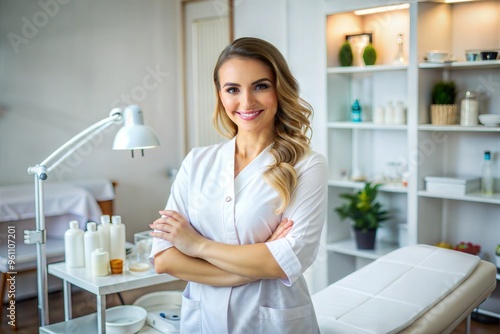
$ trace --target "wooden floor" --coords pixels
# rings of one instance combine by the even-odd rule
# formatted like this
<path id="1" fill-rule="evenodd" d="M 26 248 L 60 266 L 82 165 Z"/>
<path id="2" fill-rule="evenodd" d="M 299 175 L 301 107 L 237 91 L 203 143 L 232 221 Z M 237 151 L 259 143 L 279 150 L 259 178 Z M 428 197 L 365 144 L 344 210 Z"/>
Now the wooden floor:
<path id="1" fill-rule="evenodd" d="M 17 329 L 15 332 L 8 324 L 8 320 L 6 317 L 6 305 L 3 305 L 2 321 L 0 329 L 0 333 L 38 334 L 38 321 L 37 298 L 27 300 L 21 301 L 16 304 Z M 73 293 L 73 316 L 76 317 L 95 312 L 96 308 L 96 300 L 94 295 L 85 291 L 80 290 Z M 126 291 L 121 293 L 122 298 L 126 304 L 131 304 L 140 296 L 154 291 L 175 290 L 183 290 L 184 284 L 180 282 L 172 282 L 154 286 L 149 288 Z M 64 320 L 64 309 L 63 296 L 62 292 L 49 293 L 50 323 L 56 323 Z M 471 334 L 500 334 L 500 324 L 498 322 L 491 324 L 479 323 L 472 320 Z M 107 296 L 107 307 L 121 305 L 120 299 L 117 294 Z M 465 334 L 465 323 L 464 321 L 452 334 Z"/>

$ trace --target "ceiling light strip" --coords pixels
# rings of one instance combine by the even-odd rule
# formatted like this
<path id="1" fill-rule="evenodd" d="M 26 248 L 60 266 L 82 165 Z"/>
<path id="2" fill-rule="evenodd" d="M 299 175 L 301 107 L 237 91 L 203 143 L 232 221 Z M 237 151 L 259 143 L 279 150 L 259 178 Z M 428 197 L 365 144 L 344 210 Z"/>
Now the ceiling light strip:
<path id="1" fill-rule="evenodd" d="M 384 12 L 399 10 L 406 9 L 410 7 L 410 3 L 407 3 L 398 5 L 393 5 L 378 7 L 359 10 L 354 11 L 355 16 L 356 15 L 365 15 Z"/>

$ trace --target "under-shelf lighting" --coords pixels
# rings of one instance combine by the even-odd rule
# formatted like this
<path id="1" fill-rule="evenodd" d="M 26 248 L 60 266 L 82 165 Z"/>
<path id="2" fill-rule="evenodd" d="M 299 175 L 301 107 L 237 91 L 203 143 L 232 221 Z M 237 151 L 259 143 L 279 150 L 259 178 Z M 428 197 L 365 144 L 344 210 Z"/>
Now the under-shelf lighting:
<path id="1" fill-rule="evenodd" d="M 354 11 L 355 16 L 356 15 L 365 15 L 384 12 L 400 10 L 409 8 L 411 4 L 407 3 L 402 4 L 398 5 L 393 5 L 377 7 L 359 10 Z"/>
<path id="2" fill-rule="evenodd" d="M 467 2 L 472 0 L 445 0 L 445 3 L 452 3 Z"/>

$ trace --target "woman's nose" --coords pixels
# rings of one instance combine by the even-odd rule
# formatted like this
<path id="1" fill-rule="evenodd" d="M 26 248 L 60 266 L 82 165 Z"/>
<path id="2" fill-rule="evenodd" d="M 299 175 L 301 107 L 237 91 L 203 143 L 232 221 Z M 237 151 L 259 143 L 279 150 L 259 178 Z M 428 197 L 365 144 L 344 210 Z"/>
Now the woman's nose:
<path id="1" fill-rule="evenodd" d="M 255 98 L 255 96 L 251 93 L 253 92 L 246 91 L 241 95 L 242 97 L 241 106 L 245 109 L 249 109 L 253 106 L 254 106 L 256 101 Z"/>

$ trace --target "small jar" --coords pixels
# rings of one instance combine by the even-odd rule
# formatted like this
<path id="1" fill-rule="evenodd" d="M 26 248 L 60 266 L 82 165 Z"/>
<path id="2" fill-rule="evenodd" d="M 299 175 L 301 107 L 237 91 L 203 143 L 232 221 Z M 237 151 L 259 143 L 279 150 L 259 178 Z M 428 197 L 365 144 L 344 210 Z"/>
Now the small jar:
<path id="1" fill-rule="evenodd" d="M 478 116 L 479 112 L 478 107 L 478 102 L 477 98 L 473 92 L 467 91 L 464 98 L 461 102 L 460 125 L 465 126 L 474 126 L 478 125 Z"/>
<path id="2" fill-rule="evenodd" d="M 403 125 L 401 124 L 406 124 L 406 107 L 404 103 L 405 102 L 399 101 L 395 104 L 394 110 L 394 114 L 393 123 L 396 124 Z"/>
<path id="3" fill-rule="evenodd" d="M 109 273 L 109 256 L 108 252 L 103 250 L 102 248 L 98 248 L 92 252 L 92 272 L 93 276 L 107 276 Z"/>
<path id="4" fill-rule="evenodd" d="M 385 112 L 383 107 L 381 106 L 379 106 L 375 108 L 373 115 L 373 123 L 378 124 L 383 124 L 385 123 L 384 118 L 384 114 Z"/>
<path id="5" fill-rule="evenodd" d="M 395 120 L 394 113 L 395 113 L 394 106 L 391 100 L 389 103 L 388 101 L 384 110 L 384 120 L 385 124 L 394 124 Z"/>

